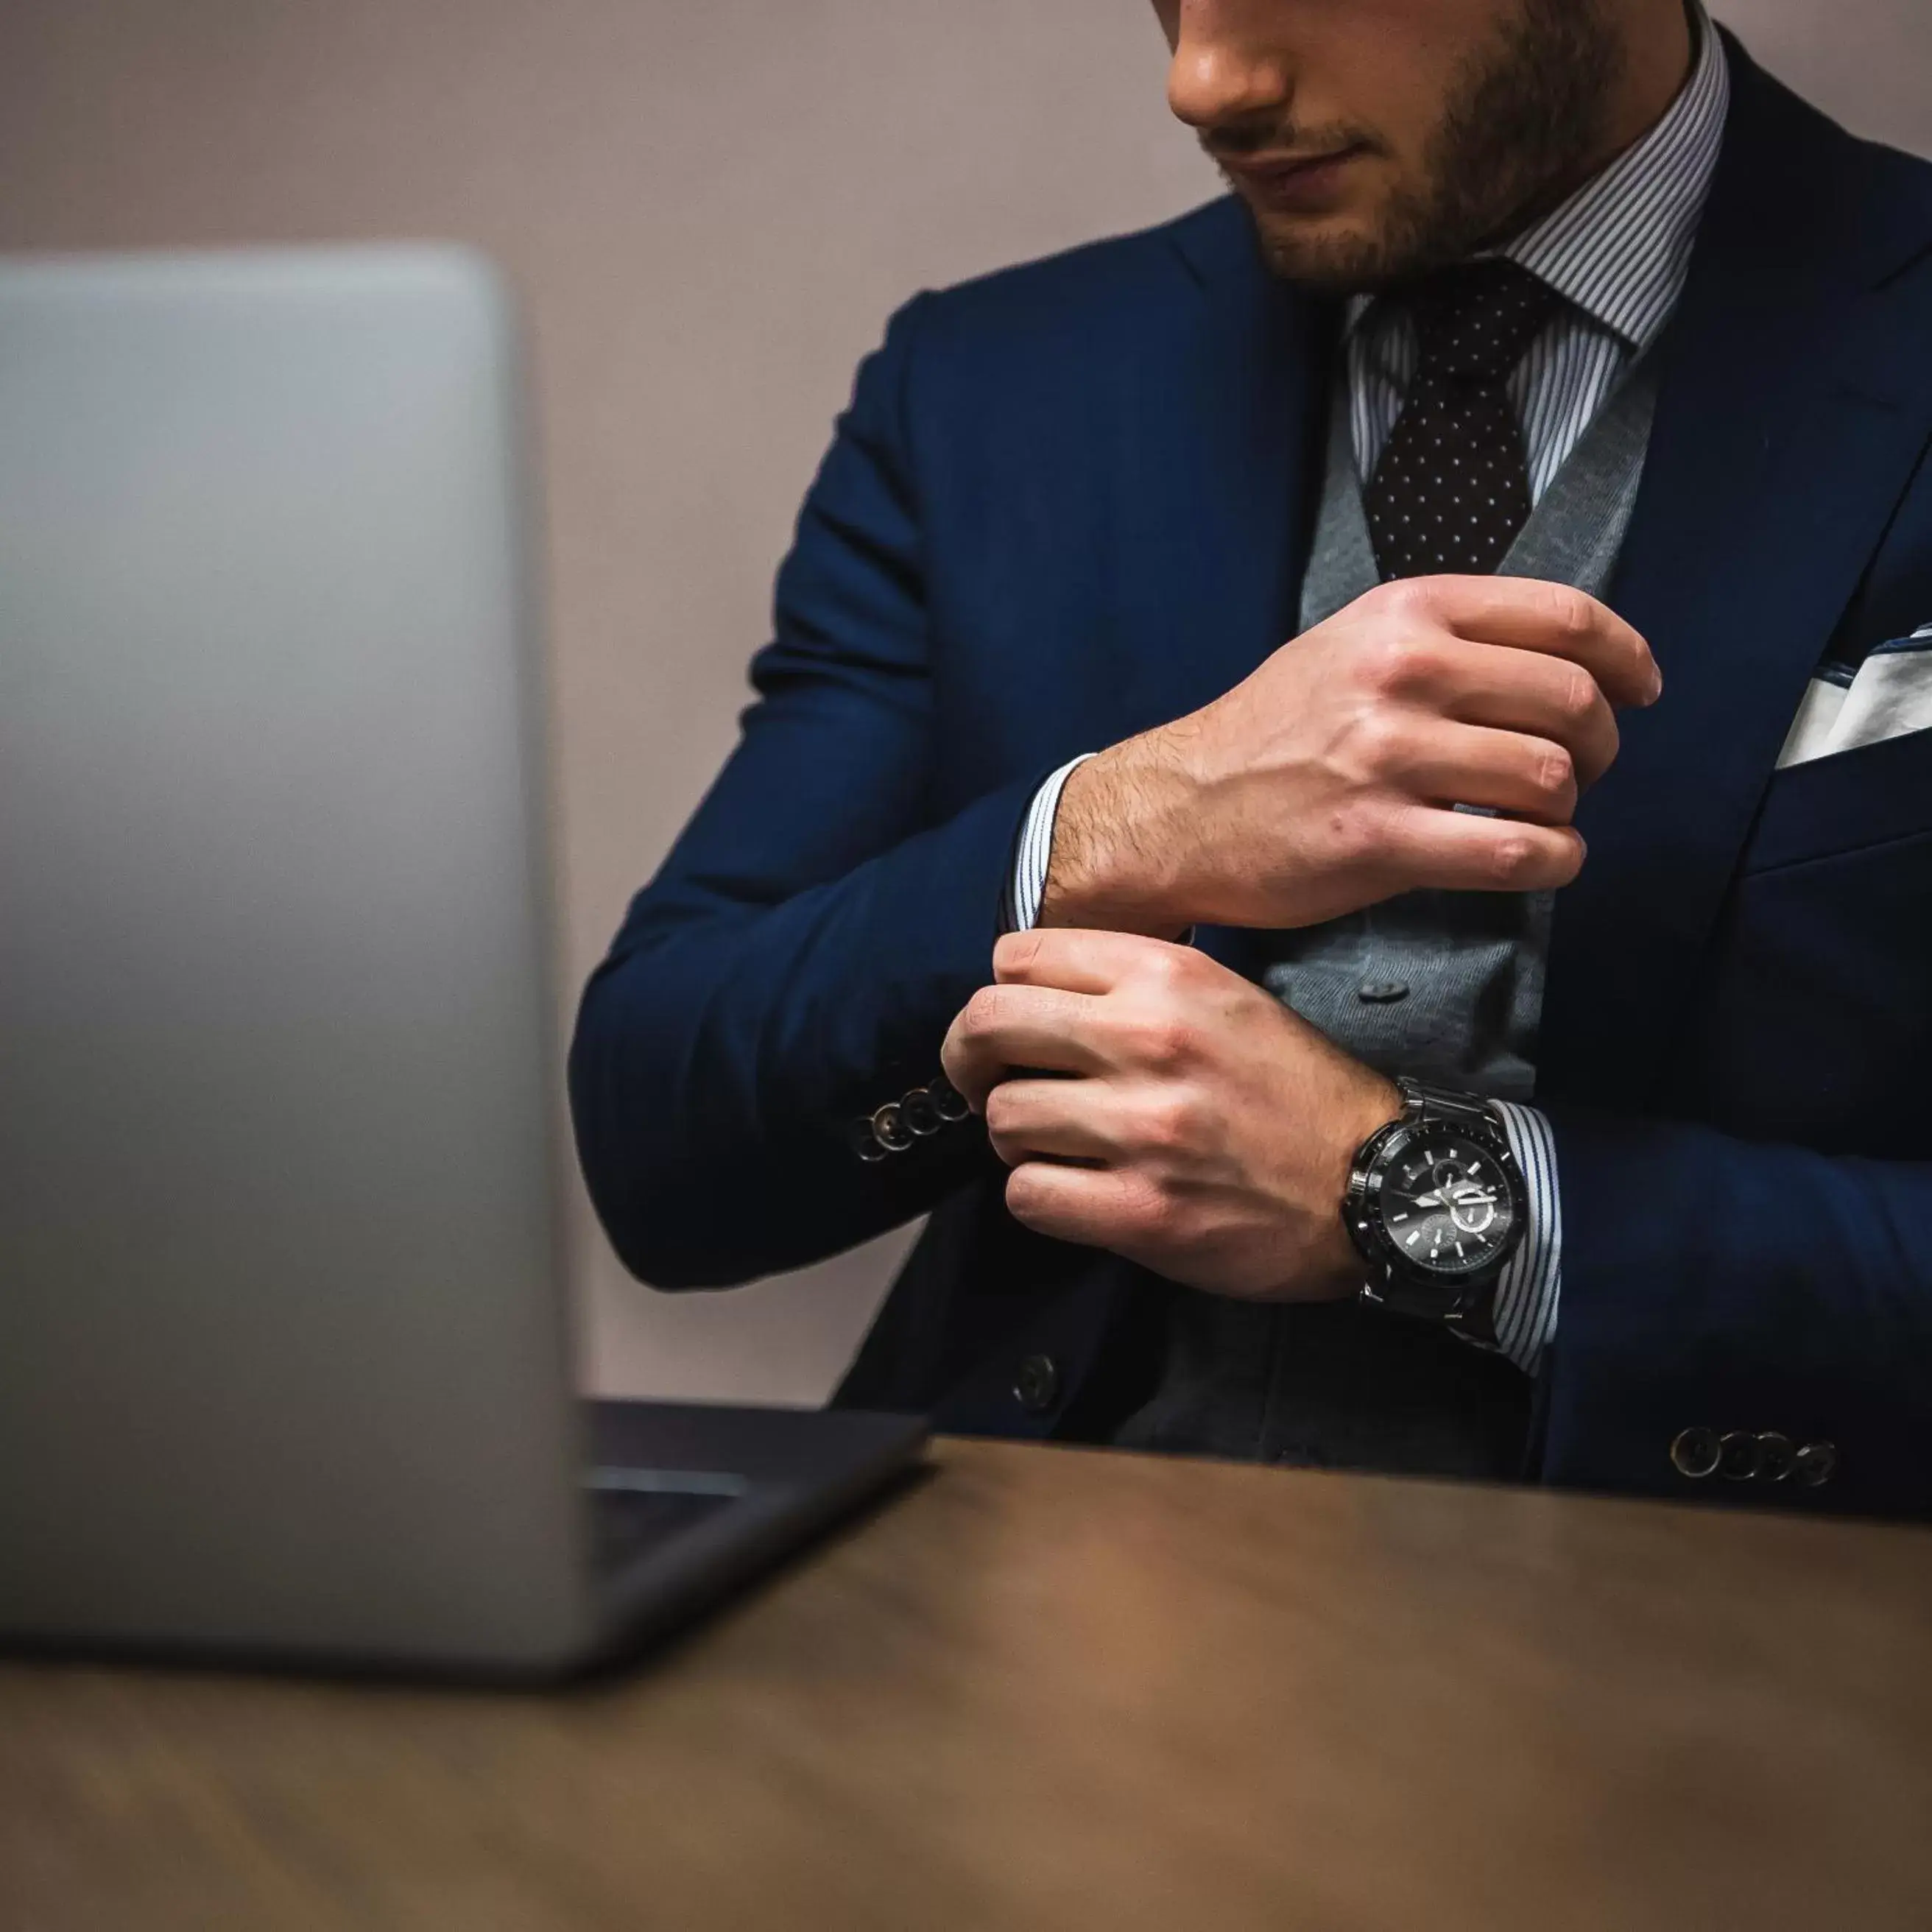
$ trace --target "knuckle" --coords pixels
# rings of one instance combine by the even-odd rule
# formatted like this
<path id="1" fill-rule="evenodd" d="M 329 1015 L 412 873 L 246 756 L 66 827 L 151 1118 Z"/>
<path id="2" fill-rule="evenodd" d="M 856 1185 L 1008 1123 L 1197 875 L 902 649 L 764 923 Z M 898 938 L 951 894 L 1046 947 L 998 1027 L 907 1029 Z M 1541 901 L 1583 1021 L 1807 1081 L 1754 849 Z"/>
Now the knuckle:
<path id="1" fill-rule="evenodd" d="M 1124 1193 L 1122 1212 L 1126 1222 L 1142 1243 L 1156 1246 L 1172 1244 L 1182 1232 L 1183 1210 L 1173 1196 L 1149 1177 L 1138 1177 Z"/>
<path id="2" fill-rule="evenodd" d="M 1527 831 L 1506 829 L 1495 841 L 1491 848 L 1491 868 L 1496 882 L 1504 888 L 1520 886 L 1534 874 L 1540 853 L 1540 844 Z"/>
<path id="3" fill-rule="evenodd" d="M 1144 952 L 1138 963 L 1138 977 L 1156 998 L 1164 998 L 1180 989 L 1186 981 L 1191 956 L 1185 948 L 1165 945 L 1154 945 Z"/>
<path id="4" fill-rule="evenodd" d="M 1042 943 L 1038 931 L 1030 929 L 1005 933 L 996 941 L 992 961 L 996 972 L 1022 974 L 1029 971 L 1038 959 Z"/>
<path id="5" fill-rule="evenodd" d="M 1546 748 L 1538 758 L 1534 782 L 1540 794 L 1552 801 L 1565 799 L 1574 790 L 1576 777 L 1574 762 L 1569 752 L 1560 746 L 1552 746 Z"/>
<path id="6" fill-rule="evenodd" d="M 1183 1095 L 1166 1091 L 1147 1102 L 1140 1112 L 1140 1138 L 1149 1148 L 1162 1150 L 1178 1150 L 1192 1144 L 1198 1124 L 1195 1108 Z"/>
<path id="7" fill-rule="evenodd" d="M 1348 770 L 1358 782 L 1382 782 L 1402 766 L 1408 747 L 1408 730 L 1402 721 L 1385 710 L 1370 707 L 1354 720 L 1347 739 Z"/>
<path id="8" fill-rule="evenodd" d="M 998 1034 L 1010 1018 L 1012 1001 L 1004 988 L 988 986 L 975 992 L 959 1016 L 957 1031 L 962 1042 L 968 1045 L 982 1043 Z"/>
<path id="9" fill-rule="evenodd" d="M 1572 665 L 1567 668 L 1558 696 L 1558 708 L 1566 721 L 1576 726 L 1583 724 L 1594 713 L 1599 700 L 1596 681 L 1580 667 Z"/>
<path id="10" fill-rule="evenodd" d="M 1190 945 L 1162 943 L 1150 961 L 1150 980 L 1157 998 L 1163 1004 L 1180 1010 L 1190 1006 L 1205 987 L 1211 984 L 1219 970 L 1212 961 Z"/>
<path id="11" fill-rule="evenodd" d="M 1548 581 L 1538 586 L 1542 614 L 1554 634 L 1566 641 L 1574 641 L 1588 635 L 1594 628 L 1596 605 L 1587 595 L 1570 586 Z"/>
<path id="12" fill-rule="evenodd" d="M 1432 620 L 1437 610 L 1438 597 L 1431 579 L 1425 578 L 1406 578 L 1385 583 L 1368 593 L 1366 602 L 1372 602 L 1378 614 L 1401 622 L 1412 622 Z"/>
<path id="13" fill-rule="evenodd" d="M 1400 698 L 1412 689 L 1420 676 L 1421 652 L 1414 638 L 1400 629 L 1385 630 L 1364 640 L 1359 648 L 1356 674 L 1363 688 L 1375 695 L 1387 698 Z"/>
<path id="14" fill-rule="evenodd" d="M 1156 1011 L 1144 1015 L 1132 1022 L 1131 1038 L 1135 1058 L 1142 1065 L 1157 1072 L 1172 1072 L 1186 1064 L 1192 1055 L 1196 1043 L 1194 1030 L 1188 1022 L 1172 1012 Z"/>

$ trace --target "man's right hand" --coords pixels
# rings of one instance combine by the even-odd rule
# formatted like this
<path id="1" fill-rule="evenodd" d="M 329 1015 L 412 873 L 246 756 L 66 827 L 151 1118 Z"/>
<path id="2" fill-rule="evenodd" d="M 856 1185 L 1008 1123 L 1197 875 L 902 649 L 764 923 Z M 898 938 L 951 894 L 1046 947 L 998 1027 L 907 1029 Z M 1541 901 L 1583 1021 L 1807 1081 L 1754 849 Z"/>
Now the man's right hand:
<path id="1" fill-rule="evenodd" d="M 1277 651 L 1240 685 L 1196 712 L 1114 746 L 1076 769 L 1061 794 L 1040 922 L 1172 936 L 1196 923 L 1280 928 L 1316 924 L 1417 887 L 1533 891 L 1566 884 L 1581 868 L 1584 846 L 1569 823 L 1580 792 L 1609 767 L 1618 746 L 1612 708 L 1654 702 L 1661 681 L 1646 640 L 1603 604 L 1567 586 L 1503 577 L 1436 577 L 1384 584 Z M 1457 803 L 1494 808 L 1502 818 L 1454 811 Z"/>

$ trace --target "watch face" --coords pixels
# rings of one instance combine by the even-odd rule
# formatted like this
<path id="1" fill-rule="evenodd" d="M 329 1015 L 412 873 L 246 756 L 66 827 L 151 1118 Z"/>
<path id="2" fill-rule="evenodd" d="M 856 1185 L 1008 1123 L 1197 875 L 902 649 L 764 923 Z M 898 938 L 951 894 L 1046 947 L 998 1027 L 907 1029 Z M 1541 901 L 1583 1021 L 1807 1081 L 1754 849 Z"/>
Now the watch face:
<path id="1" fill-rule="evenodd" d="M 1471 1274 L 1493 1264 L 1508 1250 L 1516 1222 L 1516 1198 L 1507 1172 L 1496 1152 L 1473 1136 L 1439 1126 L 1420 1126 L 1406 1133 L 1384 1158 L 1377 1204 L 1384 1241 L 1410 1266 L 1424 1273 L 1453 1277 Z"/>

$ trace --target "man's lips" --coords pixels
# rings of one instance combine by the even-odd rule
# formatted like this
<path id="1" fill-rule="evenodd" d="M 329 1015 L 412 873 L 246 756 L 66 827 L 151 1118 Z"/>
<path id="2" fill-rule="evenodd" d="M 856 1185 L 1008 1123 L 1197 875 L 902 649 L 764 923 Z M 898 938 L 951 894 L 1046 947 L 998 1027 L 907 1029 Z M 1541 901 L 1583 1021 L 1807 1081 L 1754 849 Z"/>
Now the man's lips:
<path id="1" fill-rule="evenodd" d="M 1359 146 L 1351 146 L 1312 156 L 1257 156 L 1222 158 L 1222 165 L 1252 198 L 1264 206 L 1286 212 L 1316 212 L 1331 202 L 1350 164 L 1365 151 Z"/>

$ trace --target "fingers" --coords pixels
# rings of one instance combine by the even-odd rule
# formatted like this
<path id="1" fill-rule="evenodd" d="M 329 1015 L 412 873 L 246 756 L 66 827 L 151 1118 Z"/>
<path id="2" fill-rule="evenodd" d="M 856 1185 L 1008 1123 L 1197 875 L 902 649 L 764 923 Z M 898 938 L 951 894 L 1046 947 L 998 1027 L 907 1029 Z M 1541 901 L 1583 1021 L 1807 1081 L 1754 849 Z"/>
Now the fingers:
<path id="1" fill-rule="evenodd" d="M 1006 934 L 995 945 L 993 957 L 995 979 L 1003 983 L 1050 986 L 1087 994 L 1105 994 L 1132 976 L 1165 971 L 1175 964 L 1174 955 L 1190 961 L 1196 957 L 1189 949 L 1156 939 L 1108 930 L 1055 927 Z"/>
<path id="2" fill-rule="evenodd" d="M 1005 1197 L 1009 1210 L 1024 1226 L 1054 1238 L 1089 1246 L 1123 1248 L 1131 1245 L 1137 1234 L 1158 1224 L 1161 1211 L 1158 1191 L 1150 1180 L 1130 1171 L 1068 1166 L 1029 1160 L 1016 1168 L 1008 1178 Z"/>
<path id="3" fill-rule="evenodd" d="M 1054 987 L 1013 986 L 982 988 L 955 1018 L 942 1048 L 941 1061 L 946 1077 L 976 1112 L 984 1112 L 988 1093 L 1015 1067 L 1030 1067 L 1070 1073 L 1092 1073 L 1102 1070 L 1103 1060 L 1091 1040 L 1093 998 Z"/>
<path id="4" fill-rule="evenodd" d="M 1457 638 L 1448 640 L 1436 668 L 1436 686 L 1430 694 L 1443 713 L 1469 724 L 1484 725 L 1554 742 L 1569 753 L 1579 789 L 1586 789 L 1606 771 L 1618 753 L 1619 735 L 1613 711 L 1594 677 L 1580 665 L 1543 654 Z"/>
<path id="5" fill-rule="evenodd" d="M 1572 881 L 1582 866 L 1586 850 L 1581 837 L 1568 825 L 1549 826 L 1419 806 L 1405 808 L 1395 815 L 1384 832 L 1384 861 L 1405 889 L 1425 888 L 1465 890 L 1523 892 L 1556 890 Z"/>
<path id="6" fill-rule="evenodd" d="M 1017 1068 L 1091 1076 L 1134 1066 L 1172 1069 L 1189 1058 L 1193 1036 L 1178 1008 L 1226 997 L 1246 982 L 1192 949 L 1148 938 L 1100 931 L 1058 928 L 1004 937 L 994 950 L 994 966 L 1000 982 L 979 991 L 955 1020 L 941 1052 L 944 1070 L 976 1111 L 984 1112 L 988 1093 Z"/>
<path id="7" fill-rule="evenodd" d="M 1406 736 L 1406 748 L 1391 755 L 1390 773 L 1404 792 L 1424 803 L 1480 805 L 1548 825 L 1565 825 L 1574 814 L 1579 793 L 1574 761 L 1562 745 L 1520 733 L 1436 719 Z"/>
<path id="8" fill-rule="evenodd" d="M 1106 1162 L 1118 1158 L 1121 1138 L 1114 1120 L 1120 1105 L 1112 1087 L 1102 1081 L 1016 1078 L 1000 1083 L 986 1097 L 984 1116 L 995 1154 L 1010 1166 L 1045 1156 L 1061 1160 Z"/>
<path id="9" fill-rule="evenodd" d="M 1413 606 L 1416 616 L 1431 619 L 1466 640 L 1544 654 L 1579 664 L 1590 674 L 1612 705 L 1642 706 L 1655 700 L 1662 682 L 1648 644 L 1628 622 L 1597 600 L 1568 586 L 1532 579 L 1504 577 L 1441 577 L 1404 580 L 1373 593 L 1385 604 Z"/>

